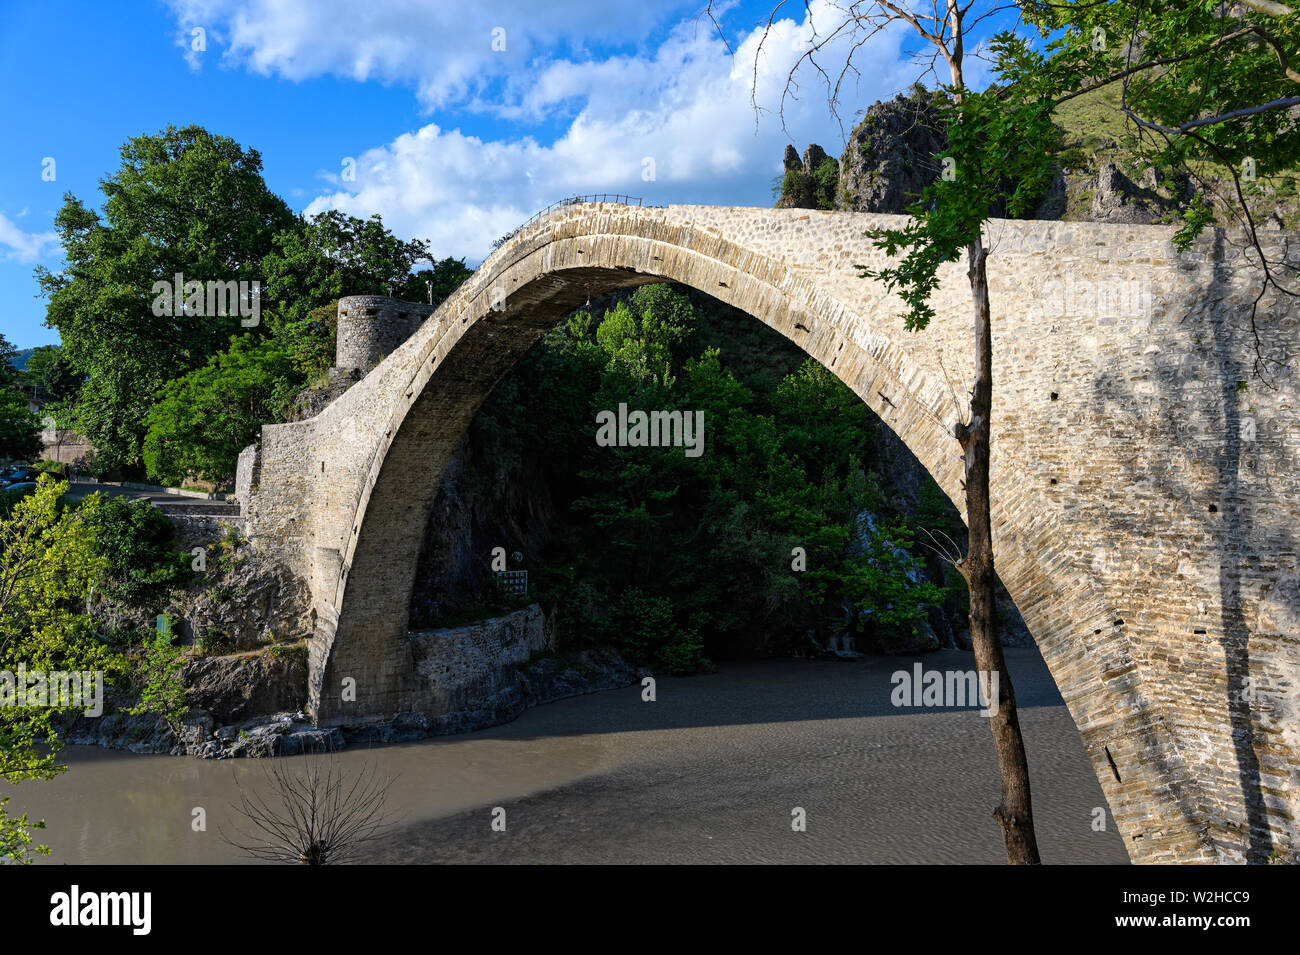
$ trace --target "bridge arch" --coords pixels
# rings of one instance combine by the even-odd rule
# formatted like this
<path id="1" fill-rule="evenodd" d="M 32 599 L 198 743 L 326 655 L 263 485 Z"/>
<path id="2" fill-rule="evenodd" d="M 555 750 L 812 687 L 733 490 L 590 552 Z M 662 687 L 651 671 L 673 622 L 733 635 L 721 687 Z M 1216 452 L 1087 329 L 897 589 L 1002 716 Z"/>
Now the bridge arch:
<path id="1" fill-rule="evenodd" d="M 948 269 L 935 299 L 939 317 L 924 334 L 902 331 L 899 301 L 857 276 L 856 266 L 883 263 L 862 233 L 895 217 L 801 211 L 679 207 L 650 209 L 595 203 L 564 207 L 531 223 L 510 239 L 406 341 L 322 413 L 309 421 L 264 428 L 260 485 L 248 508 L 251 533 L 274 545 L 310 581 L 316 626 L 310 649 L 310 703 L 315 719 L 325 723 L 437 710 L 413 667 L 406 625 L 417 557 L 441 477 L 467 425 L 498 381 L 546 331 L 586 300 L 615 289 L 664 280 L 690 286 L 745 311 L 792 341 L 842 379 L 898 435 L 961 510 L 961 454 L 952 433 L 970 374 L 969 290 L 959 264 Z M 1052 263 L 1073 257 L 1098 288 L 1139 280 L 1135 301 L 1119 305 L 1132 322 L 1196 298 L 1202 277 L 1170 253 L 1167 230 L 1114 226 L 1089 247 L 1061 223 L 993 223 L 995 332 L 994 543 L 1000 576 L 1032 631 L 1074 719 L 1119 827 L 1134 858 L 1192 860 L 1251 855 L 1285 820 L 1268 817 L 1262 795 L 1223 771 L 1208 784 L 1198 773 L 1222 760 L 1213 752 L 1197 753 L 1169 698 L 1180 689 L 1158 670 L 1169 620 L 1135 623 L 1132 593 L 1114 583 L 1124 572 L 1106 566 L 1110 537 L 1085 532 L 1098 518 L 1096 480 L 1069 474 L 1089 464 L 1071 446 L 1068 428 L 1098 429 L 1096 406 L 1120 401 L 1094 392 L 1109 373 L 1150 369 L 1163 342 L 1157 336 L 1081 352 L 1106 324 L 1087 294 L 1075 302 Z M 1268 672 L 1275 683 L 1296 672 L 1294 633 Z M 1173 598 L 1176 629 L 1193 618 L 1191 589 Z M 1079 371 L 1061 370 L 1062 354 L 1083 364 L 1094 394 L 1074 386 Z M 1266 768 L 1296 779 L 1290 750 Z M 337 688 L 346 677 L 356 682 L 356 702 L 344 700 Z M 1062 314 L 1051 304 L 1053 275 L 1062 290 Z M 1231 748 L 1234 728 L 1217 725 L 1220 743 Z M 1156 263 L 1164 269 L 1160 283 L 1140 280 Z M 1219 667 L 1205 684 L 1211 697 L 1218 691 Z M 1167 522 L 1175 539 L 1181 525 L 1175 514 Z M 1121 414 L 1144 415 L 1130 400 Z M 1071 494 L 1052 491 L 1070 477 Z"/>

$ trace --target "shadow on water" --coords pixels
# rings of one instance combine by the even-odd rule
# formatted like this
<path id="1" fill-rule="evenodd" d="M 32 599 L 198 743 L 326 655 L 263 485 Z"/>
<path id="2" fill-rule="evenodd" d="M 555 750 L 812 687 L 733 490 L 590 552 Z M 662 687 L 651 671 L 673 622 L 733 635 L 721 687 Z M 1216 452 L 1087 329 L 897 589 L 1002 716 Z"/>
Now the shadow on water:
<path id="1" fill-rule="evenodd" d="M 563 699 L 528 712 L 545 712 L 538 733 L 529 729 L 538 723 L 532 719 L 506 723 L 464 736 L 435 737 L 448 742 L 483 734 L 507 733 L 513 739 L 543 739 L 567 736 L 769 724 L 792 724 L 877 717 L 902 717 L 977 712 L 976 705 L 895 705 L 892 698 L 899 683 L 892 678 L 901 671 L 913 682 L 917 663 L 924 673 L 937 671 L 946 682 L 948 673 L 975 671 L 973 653 L 956 650 L 941 650 L 923 654 L 836 661 L 824 660 L 794 661 L 783 659 L 725 663 L 716 673 L 679 677 L 657 677 L 654 705 L 644 702 L 639 684 L 600 694 L 601 702 L 594 706 L 566 706 L 584 697 Z M 1017 706 L 1021 709 L 1064 707 L 1063 700 L 1046 665 L 1036 648 L 1007 648 L 1008 665 L 1016 680 Z M 688 692 L 674 693 L 675 685 Z"/>

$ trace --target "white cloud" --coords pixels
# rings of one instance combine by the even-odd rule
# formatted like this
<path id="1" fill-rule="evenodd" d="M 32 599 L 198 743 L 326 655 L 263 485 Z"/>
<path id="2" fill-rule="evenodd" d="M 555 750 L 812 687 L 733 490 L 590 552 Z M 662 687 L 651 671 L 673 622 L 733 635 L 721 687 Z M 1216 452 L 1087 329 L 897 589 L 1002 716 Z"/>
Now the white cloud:
<path id="1" fill-rule="evenodd" d="M 566 195 L 611 192 L 644 196 L 649 202 L 697 201 L 721 204 L 769 204 L 771 179 L 780 173 L 782 150 L 791 139 L 801 146 L 816 140 L 835 156 L 842 146 L 840 128 L 829 118 L 824 90 L 811 75 L 800 74 L 801 90 L 785 103 L 785 132 L 778 114 L 786 77 L 810 31 L 806 24 L 776 22 L 763 48 L 753 99 L 766 111 L 756 116 L 750 100 L 759 30 L 744 37 L 732 59 L 715 33 L 692 22 L 682 24 L 653 52 L 594 61 L 556 60 L 542 66 L 516 98 L 503 100 L 502 119 L 542 117 L 566 105 L 577 104 L 576 114 L 560 137 L 545 145 L 526 134 L 489 141 L 432 123 L 358 156 L 356 179 L 320 196 L 307 207 L 308 214 L 334 208 L 362 217 L 377 211 L 398 234 L 431 239 L 439 253 L 484 257 L 493 241 L 549 203 Z M 915 67 L 901 61 L 898 32 L 883 33 L 857 54 L 861 64 L 872 66 L 847 102 L 868 104 L 911 81 Z"/>
<path id="2" fill-rule="evenodd" d="M 58 235 L 52 231 L 40 233 L 28 233 L 19 228 L 4 214 L 0 212 L 0 247 L 4 247 L 4 258 L 26 263 L 33 263 L 48 257 L 58 249 Z M 17 215 L 22 218 L 27 209 Z"/>
<path id="3" fill-rule="evenodd" d="M 697 0 L 665 0 L 592 3 L 588 0 L 495 0 L 491 5 L 440 0 L 388 0 L 382 3 L 353 0 L 169 0 L 180 27 L 179 43 L 188 48 L 190 31 L 197 26 L 206 30 L 209 54 L 219 47 L 224 63 L 297 81 L 322 75 L 414 85 L 424 106 L 435 107 L 461 102 L 528 69 L 535 58 L 563 48 L 578 53 L 588 44 L 627 43 L 696 6 Z"/>
<path id="4" fill-rule="evenodd" d="M 324 74 L 408 85 L 437 120 L 357 155 L 355 180 L 343 181 L 337 168 L 320 170 L 328 190 L 306 206 L 309 215 L 333 208 L 362 217 L 378 212 L 398 235 L 431 239 L 437 254 L 482 259 L 496 239 L 557 198 L 576 194 L 629 193 L 659 204 L 682 201 L 767 205 L 785 145 L 818 142 L 833 156 L 842 150 L 841 128 L 828 115 L 825 85 L 805 66 L 780 112 L 788 73 L 812 36 L 811 21 L 827 32 L 843 12 L 828 0 L 815 0 L 800 22 L 785 18 L 773 24 L 754 72 L 762 29 L 731 36 L 734 58 L 701 12 L 700 0 L 676 3 L 503 0 L 489 15 L 462 4 L 402 2 L 370 5 L 341 0 L 308 4 L 303 0 L 171 0 L 183 28 L 202 24 L 225 45 L 225 60 L 254 71 L 298 80 Z M 909 85 L 918 71 L 900 49 L 906 33 L 901 26 L 878 33 L 854 53 L 860 77 L 851 76 L 841 98 L 847 126 L 854 111 Z M 466 134 L 446 119 L 451 110 L 491 117 L 501 132 L 489 137 Z M 686 18 L 664 32 L 658 45 L 628 52 L 627 40 L 684 11 Z M 851 38 L 821 52 L 824 64 L 843 63 Z M 559 119 L 563 132 L 542 143 L 529 132 Z M 492 27 L 505 27 L 507 52 L 491 51 Z M 593 57 L 587 44 L 626 51 Z"/>

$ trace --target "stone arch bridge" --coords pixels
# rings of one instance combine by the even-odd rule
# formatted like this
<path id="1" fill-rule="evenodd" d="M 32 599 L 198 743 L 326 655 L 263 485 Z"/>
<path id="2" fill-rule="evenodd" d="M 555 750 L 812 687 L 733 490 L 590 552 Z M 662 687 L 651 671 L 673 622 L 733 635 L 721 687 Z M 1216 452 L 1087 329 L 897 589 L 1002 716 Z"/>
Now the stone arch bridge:
<path id="1" fill-rule="evenodd" d="M 1165 227 L 994 220 L 988 227 L 996 377 L 992 474 L 997 567 L 1059 685 L 1133 859 L 1143 861 L 1263 861 L 1272 853 L 1294 857 L 1300 801 L 1300 448 L 1297 310 L 1265 298 L 1252 328 L 1250 304 L 1259 292 L 1258 275 L 1228 234 L 1208 235 L 1192 252 L 1177 254 Z M 522 227 L 438 310 L 386 300 L 349 299 L 340 318 L 339 363 L 369 372 L 312 420 L 264 427 L 255 472 L 242 475 L 243 511 L 254 546 L 280 558 L 308 582 L 313 601 L 309 696 L 312 715 L 321 724 L 438 708 L 412 666 L 407 612 L 421 539 L 444 470 L 469 421 L 500 378 L 553 324 L 590 298 L 610 290 L 664 280 L 688 285 L 745 311 L 790 339 L 842 379 L 896 432 L 960 509 L 961 454 L 952 433 L 972 376 L 971 309 L 964 264 L 946 266 L 935 300 L 937 318 L 924 333 L 903 330 L 901 302 L 854 269 L 884 262 L 863 231 L 900 221 L 897 217 L 837 212 L 686 206 L 647 208 L 593 202 L 563 206 Z M 1283 362 L 1263 381 L 1251 372 L 1260 351 Z M 1272 253 L 1286 255 L 1300 237 L 1278 232 Z M 346 677 L 356 680 L 356 702 L 342 702 L 340 686 Z"/>

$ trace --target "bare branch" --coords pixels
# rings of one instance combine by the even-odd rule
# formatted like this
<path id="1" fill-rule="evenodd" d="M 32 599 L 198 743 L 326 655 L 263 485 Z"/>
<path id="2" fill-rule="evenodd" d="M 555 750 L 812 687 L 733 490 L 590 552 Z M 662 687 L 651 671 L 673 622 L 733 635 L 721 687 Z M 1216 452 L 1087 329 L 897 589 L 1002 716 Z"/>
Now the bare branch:
<path id="1" fill-rule="evenodd" d="M 1189 133 L 1193 129 L 1225 122 L 1256 114 L 1300 105 L 1300 96 L 1292 96 L 1273 100 L 1259 105 L 1232 110 L 1215 116 L 1205 117 L 1190 121 L 1176 127 L 1170 127 L 1142 119 L 1132 108 L 1122 107 L 1122 111 L 1137 124 L 1146 128 L 1172 135 Z"/>
<path id="2" fill-rule="evenodd" d="M 374 838 L 392 825 L 384 810 L 387 790 L 394 777 L 377 778 L 367 765 L 349 779 L 342 769 L 332 764 L 325 770 L 321 755 L 314 755 L 301 767 L 289 767 L 289 758 L 273 759 L 266 780 L 272 793 L 271 802 L 261 793 L 246 794 L 241 786 L 240 804 L 231 808 L 244 820 L 250 831 L 234 825 L 235 839 L 221 832 L 228 844 L 261 861 L 324 865 L 346 860 L 365 842 Z"/>

